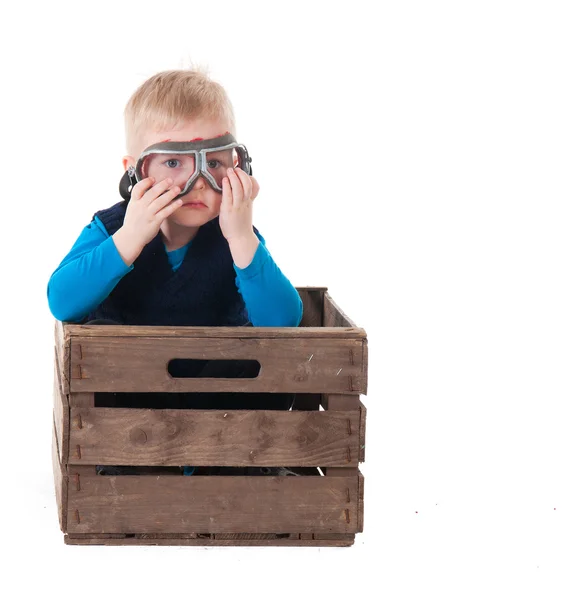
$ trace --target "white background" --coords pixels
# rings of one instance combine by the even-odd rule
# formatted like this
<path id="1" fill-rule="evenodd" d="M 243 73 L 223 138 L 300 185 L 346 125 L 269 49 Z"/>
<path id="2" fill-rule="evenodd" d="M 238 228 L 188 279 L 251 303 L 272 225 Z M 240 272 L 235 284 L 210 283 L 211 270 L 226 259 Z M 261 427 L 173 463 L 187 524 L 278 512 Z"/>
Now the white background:
<path id="1" fill-rule="evenodd" d="M 38 594 L 101 598 L 211 597 L 248 598 L 561 598 L 565 597 L 564 375 L 565 341 L 564 228 L 565 92 L 565 10 L 561 2 L 528 1 L 262 2 L 132 2 L 28 2 L 0 9 L 1 78 L 2 236 L 2 486 L 3 598 L 27 598 Z M 133 90 L 158 70 L 190 66 L 195 61 L 226 87 L 235 107 L 239 139 L 249 147 L 261 190 L 254 220 L 279 265 L 295 285 L 325 285 L 338 303 L 368 333 L 370 354 L 367 439 L 365 529 L 351 549 L 66 547 L 58 527 L 50 464 L 53 321 L 46 302 L 46 281 L 96 210 L 116 203 L 124 147 L 122 111 Z"/>

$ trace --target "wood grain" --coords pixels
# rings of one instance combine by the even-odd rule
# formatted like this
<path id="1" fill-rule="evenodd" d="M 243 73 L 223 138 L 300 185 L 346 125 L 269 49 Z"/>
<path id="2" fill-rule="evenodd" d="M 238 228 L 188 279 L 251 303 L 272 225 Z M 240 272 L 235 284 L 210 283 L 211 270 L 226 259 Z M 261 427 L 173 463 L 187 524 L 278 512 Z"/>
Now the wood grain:
<path id="1" fill-rule="evenodd" d="M 279 547 L 346 547 L 353 546 L 355 539 L 355 534 L 344 534 L 334 537 L 317 537 L 315 534 L 314 539 L 304 539 L 292 534 L 282 537 L 264 537 L 257 539 L 251 537 L 233 538 L 224 538 L 219 534 L 212 534 L 204 536 L 184 537 L 161 537 L 141 534 L 132 537 L 104 535 L 90 535 L 79 537 L 75 535 L 66 535 L 64 540 L 66 545 L 100 545 L 123 546 L 133 545 L 150 546 L 241 546 L 264 547 L 274 546 Z"/>
<path id="2" fill-rule="evenodd" d="M 228 411 L 200 410 L 105 408 L 71 408 L 70 450 L 80 447 L 80 452 L 70 452 L 69 464 L 91 464 L 169 466 L 189 465 L 258 466 L 350 466 L 359 462 L 359 410 L 345 411 L 300 411 L 236 410 Z"/>
<path id="3" fill-rule="evenodd" d="M 60 382 L 63 394 L 69 394 L 70 369 L 70 336 L 67 330 L 68 325 L 59 321 L 55 321 L 55 357 L 60 375 Z"/>
<path id="4" fill-rule="evenodd" d="M 364 526 L 364 478 L 363 474 L 359 471 L 359 477 L 358 484 L 359 482 L 358 495 L 358 510 L 357 514 L 358 518 L 358 532 L 363 532 Z"/>
<path id="5" fill-rule="evenodd" d="M 287 327 L 283 328 L 267 327 L 187 327 L 158 326 L 110 325 L 80 325 L 64 323 L 65 336 L 71 341 L 76 338 L 101 337 L 148 337 L 185 339 L 206 337 L 208 338 L 237 339 L 347 339 L 358 340 L 366 338 L 366 333 L 364 329 L 356 327 L 334 327 L 330 326 L 310 327 Z"/>
<path id="6" fill-rule="evenodd" d="M 325 289 L 315 289 L 301 293 L 301 297 L 303 304 L 303 316 L 299 327 L 323 327 L 323 315 L 324 295 Z"/>
<path id="7" fill-rule="evenodd" d="M 54 423 L 53 426 L 52 449 L 52 462 L 56 500 L 59 523 L 62 532 L 67 532 L 67 500 L 68 480 L 66 476 L 66 467 L 62 466 L 59 460 L 59 450 L 57 446 L 57 437 Z"/>
<path id="8" fill-rule="evenodd" d="M 346 339 L 309 339 L 215 338 L 209 337 L 201 338 L 101 337 L 72 338 L 71 392 L 269 392 L 324 393 L 365 393 L 367 383 L 364 365 L 364 340 Z M 202 360 L 225 359 L 257 360 L 262 365 L 257 378 L 239 379 L 215 378 L 173 378 L 168 374 L 167 365 L 172 359 L 198 359 Z"/>
<path id="9" fill-rule="evenodd" d="M 53 393 L 54 408 L 53 412 L 55 432 L 59 456 L 59 461 L 63 464 L 67 463 L 68 454 L 69 432 L 69 407 L 67 397 L 62 391 L 57 365 L 55 365 Z"/>
<path id="10" fill-rule="evenodd" d="M 358 476 L 340 477 L 305 476 L 301 477 L 237 476 L 233 477 L 123 476 L 119 477 L 88 475 L 79 467 L 69 467 L 70 480 L 78 473 L 80 481 L 80 491 L 69 485 L 69 519 L 67 524 L 69 533 L 165 533 L 173 531 L 180 533 L 302 533 L 355 533 L 358 527 L 357 510 Z"/>

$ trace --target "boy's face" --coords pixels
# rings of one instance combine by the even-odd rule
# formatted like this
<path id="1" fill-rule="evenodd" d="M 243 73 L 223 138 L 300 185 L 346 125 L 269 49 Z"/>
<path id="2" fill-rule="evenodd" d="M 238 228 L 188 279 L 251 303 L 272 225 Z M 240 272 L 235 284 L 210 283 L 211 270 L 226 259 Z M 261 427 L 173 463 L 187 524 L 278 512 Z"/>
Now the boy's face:
<path id="1" fill-rule="evenodd" d="M 135 165 L 138 157 L 144 149 L 154 144 L 168 141 L 177 142 L 190 142 L 197 138 L 204 139 L 209 139 L 225 135 L 229 129 L 229 125 L 222 120 L 197 119 L 186 121 L 173 129 L 167 130 L 161 130 L 151 129 L 144 132 L 141 138 L 139 146 L 135 149 L 137 156 L 133 157 L 124 157 L 124 166 Z M 176 224 L 187 227 L 201 226 L 219 215 L 222 197 L 221 193 L 215 191 L 203 177 L 199 177 L 190 192 L 181 198 L 185 203 L 167 219 Z M 175 176 L 175 169 L 171 169 L 171 174 L 167 175 L 183 190 L 186 178 L 181 171 Z M 175 177 L 180 179 L 176 182 Z"/>

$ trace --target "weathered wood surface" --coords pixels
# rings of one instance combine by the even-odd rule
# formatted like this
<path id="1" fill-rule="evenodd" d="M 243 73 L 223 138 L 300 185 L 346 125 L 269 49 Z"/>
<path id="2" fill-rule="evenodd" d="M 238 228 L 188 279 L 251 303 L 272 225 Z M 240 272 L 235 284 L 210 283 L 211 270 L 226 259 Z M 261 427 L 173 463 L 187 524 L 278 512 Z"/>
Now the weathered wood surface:
<path id="1" fill-rule="evenodd" d="M 358 500 L 358 510 L 357 514 L 358 518 L 358 532 L 363 532 L 364 528 L 364 478 L 363 474 L 359 471 L 359 477 Z"/>
<path id="2" fill-rule="evenodd" d="M 192 537 L 158 537 L 141 534 L 136 537 L 92 535 L 84 536 L 66 535 L 64 540 L 66 545 L 110 545 L 114 546 L 121 545 L 182 546 L 267 546 L 322 547 L 347 547 L 353 545 L 355 540 L 355 534 L 345 534 L 334 537 L 319 537 L 315 533 L 313 538 L 301 537 L 297 534 L 271 534 L 275 536 L 255 538 L 251 537 L 237 538 L 225 538 L 220 534 L 200 534 L 200 538 L 197 533 Z"/>
<path id="3" fill-rule="evenodd" d="M 95 404 L 95 392 L 74 392 L 69 394 L 68 398 L 69 406 L 72 408 L 78 407 L 87 408 L 94 408 Z"/>
<path id="4" fill-rule="evenodd" d="M 100 337 L 121 337 L 132 338 L 141 337 L 173 339 L 213 338 L 228 339 L 258 339 L 262 340 L 279 339 L 328 339 L 339 340 L 343 339 L 360 340 L 367 337 L 364 329 L 355 327 L 332 327 L 328 326 L 312 327 L 286 327 L 282 328 L 270 327 L 187 327 L 158 326 L 110 325 L 80 325 L 64 323 L 65 336 L 70 340 L 77 338 Z"/>
<path id="5" fill-rule="evenodd" d="M 320 397 L 320 403 L 323 409 L 330 412 L 335 411 L 346 411 L 359 410 L 359 454 L 358 458 L 359 462 L 365 462 L 366 432 L 366 408 L 360 400 L 359 396 L 355 396 L 342 394 L 322 394 Z"/>
<path id="6" fill-rule="evenodd" d="M 60 376 L 60 382 L 63 394 L 68 394 L 69 390 L 70 368 L 70 337 L 67 331 L 67 325 L 59 321 L 55 321 L 55 359 Z"/>
<path id="7" fill-rule="evenodd" d="M 314 289 L 306 291 L 300 294 L 303 304 L 303 316 L 299 327 L 323 327 L 323 318 L 324 296 L 326 289 L 322 288 L 323 289 Z"/>
<path id="8" fill-rule="evenodd" d="M 217 476 L 202 477 L 162 476 L 97 476 L 81 467 L 69 467 L 69 477 L 77 485 L 69 485 L 68 500 L 69 516 L 67 527 L 69 533 L 167 533 L 172 531 L 180 533 L 291 533 L 356 533 L 358 526 L 357 514 L 359 481 L 356 469 L 354 475 L 338 477 L 304 476 L 300 477 L 238 476 L 231 477 Z"/>
<path id="9" fill-rule="evenodd" d="M 55 429 L 55 425 L 53 425 L 52 450 L 52 463 L 54 479 L 55 492 L 59 524 L 62 531 L 66 533 L 67 527 L 67 498 L 68 480 L 66 474 L 66 467 L 59 462 L 59 450 L 57 446 L 57 437 Z"/>
<path id="10" fill-rule="evenodd" d="M 300 411 L 236 410 L 228 411 L 200 410 L 105 408 L 72 408 L 69 464 L 156 465 L 178 466 L 186 464 L 202 466 L 216 465 L 233 466 L 352 466 L 358 464 L 360 452 L 360 410 L 340 411 Z"/>
<path id="11" fill-rule="evenodd" d="M 203 338 L 111 337 L 73 337 L 71 344 L 71 392 L 78 392 L 280 392 L 315 393 L 366 393 L 367 379 L 365 340 L 345 339 L 265 339 L 253 338 L 231 339 L 207 337 Z M 258 360 L 262 369 L 256 378 L 237 379 L 219 378 L 173 378 L 168 374 L 167 365 L 172 359 L 198 359 L 202 360 L 225 359 Z"/>
<path id="12" fill-rule="evenodd" d="M 359 410 L 360 404 L 359 396 L 355 396 L 344 394 L 324 394 L 322 397 L 322 404 L 326 410 L 331 411 L 335 410 L 339 411 L 348 410 Z"/>
<path id="13" fill-rule="evenodd" d="M 53 413 L 55 433 L 59 455 L 59 461 L 63 464 L 67 463 L 68 451 L 69 429 L 69 407 L 67 397 L 62 391 L 59 375 L 59 370 L 55 364 L 53 393 L 54 407 Z"/>
<path id="14" fill-rule="evenodd" d="M 95 537 L 102 539 L 117 539 L 132 538 L 153 540 L 166 539 L 205 539 L 228 540 L 270 540 L 281 539 L 298 540 L 302 539 L 309 540 L 315 539 L 324 540 L 353 540 L 356 534 L 324 533 L 288 533 L 284 534 L 276 533 L 191 533 L 137 534 L 114 533 L 104 534 L 81 534 L 75 533 L 68 536 L 73 539 L 91 539 Z"/>
<path id="15" fill-rule="evenodd" d="M 366 408 L 363 403 L 360 402 L 360 432 L 359 449 L 360 447 L 359 456 L 359 462 L 365 462 L 366 435 L 366 415 L 367 413 Z"/>
<path id="16" fill-rule="evenodd" d="M 328 467 L 322 469 L 327 478 L 346 478 L 349 480 L 351 477 L 358 476 L 358 484 L 355 496 L 355 510 L 349 510 L 353 497 L 349 495 L 350 491 L 348 488 L 348 499 L 346 511 L 346 520 L 355 519 L 356 523 L 356 532 L 362 532 L 364 520 L 364 478 L 361 472 L 358 468 L 342 468 Z"/>

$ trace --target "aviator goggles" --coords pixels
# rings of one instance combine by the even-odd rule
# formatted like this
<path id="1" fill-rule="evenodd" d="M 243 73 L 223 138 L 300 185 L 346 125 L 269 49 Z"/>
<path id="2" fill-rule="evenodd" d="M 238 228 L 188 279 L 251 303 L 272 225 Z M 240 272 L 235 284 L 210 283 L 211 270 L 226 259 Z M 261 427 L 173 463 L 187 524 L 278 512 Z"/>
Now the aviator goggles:
<path id="1" fill-rule="evenodd" d="M 120 194 L 125 200 L 129 200 L 133 186 L 139 181 L 148 177 L 153 177 L 157 183 L 170 177 L 181 190 L 177 197 L 183 196 L 190 192 L 199 177 L 203 177 L 216 192 L 222 192 L 222 179 L 227 176 L 227 169 L 238 167 L 248 174 L 252 176 L 251 159 L 245 146 L 237 142 L 232 134 L 227 134 L 217 138 L 187 142 L 162 142 L 150 146 L 141 153 L 135 167 L 129 167 L 120 182 Z"/>

